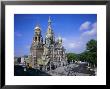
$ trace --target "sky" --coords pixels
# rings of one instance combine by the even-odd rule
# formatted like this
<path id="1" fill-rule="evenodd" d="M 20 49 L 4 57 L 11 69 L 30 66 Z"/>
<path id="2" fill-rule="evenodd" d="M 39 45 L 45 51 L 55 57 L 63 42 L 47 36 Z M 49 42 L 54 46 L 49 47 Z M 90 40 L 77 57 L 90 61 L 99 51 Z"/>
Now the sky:
<path id="1" fill-rule="evenodd" d="M 83 52 L 86 48 L 86 44 L 89 40 L 93 39 L 97 40 L 97 15 L 95 14 L 15 14 L 14 17 L 14 55 L 17 56 L 29 55 L 30 49 L 30 48 L 34 34 L 34 29 L 38 23 L 41 29 L 41 33 L 44 40 L 47 30 L 48 22 L 49 16 L 50 16 L 52 23 L 52 28 L 56 38 L 57 40 L 58 36 L 61 36 L 63 41 L 63 45 L 65 48 L 67 53 L 68 52 L 79 53 Z"/>

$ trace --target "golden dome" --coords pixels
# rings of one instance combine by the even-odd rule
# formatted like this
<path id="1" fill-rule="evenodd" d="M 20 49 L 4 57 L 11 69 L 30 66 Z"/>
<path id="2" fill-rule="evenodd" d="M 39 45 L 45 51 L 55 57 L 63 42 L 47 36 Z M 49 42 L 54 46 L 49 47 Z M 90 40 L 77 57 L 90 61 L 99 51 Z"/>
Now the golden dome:
<path id="1" fill-rule="evenodd" d="M 35 32 L 39 34 L 40 34 L 41 31 L 39 26 L 38 24 L 35 28 Z"/>
<path id="2" fill-rule="evenodd" d="M 62 39 L 59 35 L 58 40 L 59 41 L 57 42 L 62 43 Z"/>

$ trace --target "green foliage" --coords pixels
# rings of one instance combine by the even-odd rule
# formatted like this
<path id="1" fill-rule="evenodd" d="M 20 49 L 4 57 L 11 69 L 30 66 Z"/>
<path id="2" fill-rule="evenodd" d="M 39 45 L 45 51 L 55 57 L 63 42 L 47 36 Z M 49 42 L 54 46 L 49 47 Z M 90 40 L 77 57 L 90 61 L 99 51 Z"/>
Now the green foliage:
<path id="1" fill-rule="evenodd" d="M 82 61 L 88 61 L 86 60 L 87 54 L 86 50 L 85 52 L 84 52 L 80 54 L 79 55 L 79 60 Z"/>
<path id="2" fill-rule="evenodd" d="M 97 65 L 97 41 L 92 39 L 89 41 L 88 42 L 86 45 L 86 50 L 83 52 L 79 54 L 72 53 L 68 53 L 67 56 L 68 60 L 70 60 L 71 62 L 71 60 L 75 61 L 79 61 L 88 62 L 92 65 Z"/>
<path id="3" fill-rule="evenodd" d="M 96 65 L 97 63 L 97 41 L 92 39 L 93 40 L 88 41 L 88 43 L 86 45 L 86 51 L 80 54 L 80 60 L 82 61 L 86 61 L 93 65 Z"/>
<path id="4" fill-rule="evenodd" d="M 96 52 L 97 50 L 97 41 L 92 39 L 93 40 L 90 40 L 87 44 L 87 50 L 91 52 Z"/>
<path id="5" fill-rule="evenodd" d="M 67 56 L 68 60 L 73 61 L 71 60 L 75 61 L 78 60 L 78 55 L 74 53 L 68 53 Z"/>
<path id="6" fill-rule="evenodd" d="M 97 63 L 97 41 L 92 39 L 93 40 L 90 40 L 87 44 L 87 50 L 88 52 L 87 57 L 87 61 L 91 63 L 92 65 L 96 65 Z"/>

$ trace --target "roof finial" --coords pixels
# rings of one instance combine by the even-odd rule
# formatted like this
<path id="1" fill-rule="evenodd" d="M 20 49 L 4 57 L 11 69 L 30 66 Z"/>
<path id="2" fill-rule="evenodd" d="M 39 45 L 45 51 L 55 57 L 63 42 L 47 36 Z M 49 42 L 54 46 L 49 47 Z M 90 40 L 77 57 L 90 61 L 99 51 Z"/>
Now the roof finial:
<path id="1" fill-rule="evenodd" d="M 51 25 L 51 19 L 49 15 L 48 24 L 49 25 Z"/>
<path id="2" fill-rule="evenodd" d="M 40 30 L 40 26 L 38 22 L 35 28 L 36 29 L 38 29 L 39 28 Z"/>
<path id="3" fill-rule="evenodd" d="M 60 36 L 60 32 L 58 35 L 58 41 L 61 42 L 62 42 L 62 37 Z"/>

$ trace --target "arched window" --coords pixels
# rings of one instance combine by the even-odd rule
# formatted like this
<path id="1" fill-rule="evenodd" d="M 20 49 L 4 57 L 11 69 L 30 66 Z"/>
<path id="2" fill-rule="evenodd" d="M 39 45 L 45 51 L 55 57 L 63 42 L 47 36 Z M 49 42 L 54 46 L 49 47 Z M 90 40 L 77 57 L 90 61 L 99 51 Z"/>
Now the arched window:
<path id="1" fill-rule="evenodd" d="M 35 37 L 35 41 L 37 41 L 37 37 Z"/>

